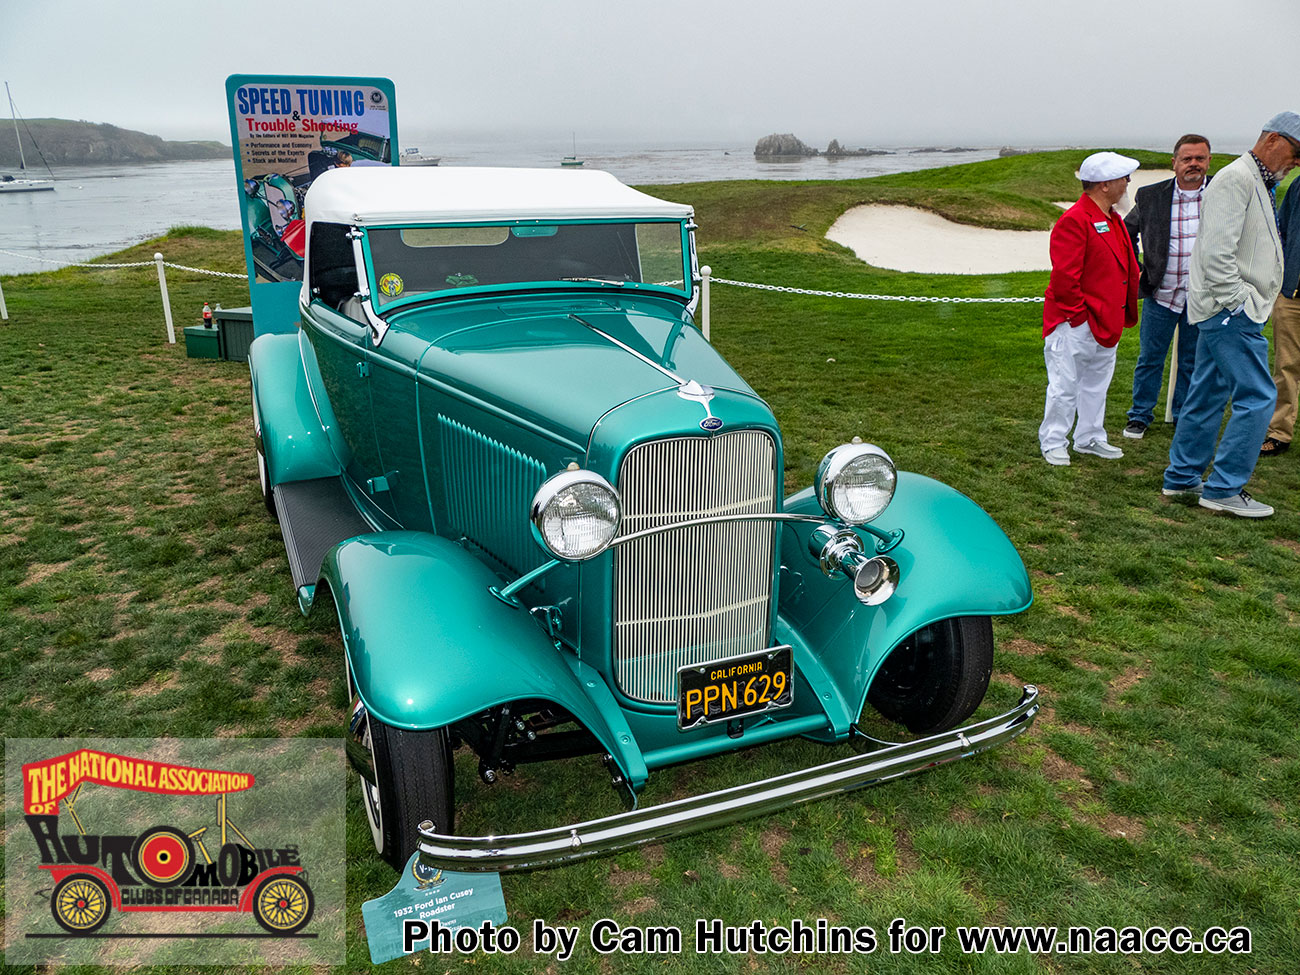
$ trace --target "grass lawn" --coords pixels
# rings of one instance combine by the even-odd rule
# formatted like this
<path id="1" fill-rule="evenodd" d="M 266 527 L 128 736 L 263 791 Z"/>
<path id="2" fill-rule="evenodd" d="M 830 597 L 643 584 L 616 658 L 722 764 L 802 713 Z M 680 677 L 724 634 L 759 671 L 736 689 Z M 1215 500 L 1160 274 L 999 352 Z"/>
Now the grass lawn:
<path id="1" fill-rule="evenodd" d="M 1123 460 L 1076 457 L 1071 468 L 1048 468 L 1036 450 L 1045 381 L 1039 305 L 873 303 L 713 287 L 713 342 L 771 404 L 784 430 L 788 490 L 806 487 L 823 452 L 857 434 L 886 448 L 900 467 L 942 479 L 981 503 L 1015 542 L 1032 576 L 1036 602 L 1027 613 L 997 621 L 994 683 L 979 717 L 1010 707 L 1024 682 L 1039 684 L 1046 704 L 1033 730 L 1009 746 L 926 774 L 740 825 L 563 869 L 503 878 L 510 923 L 526 933 L 514 956 L 416 956 L 391 970 L 525 972 L 1205 972 L 1295 973 L 1300 940 L 1300 453 L 1261 462 L 1250 490 L 1279 509 L 1274 519 L 1246 521 L 1168 502 L 1159 493 L 1172 428 L 1157 422 L 1140 443 L 1119 439 L 1137 347 L 1136 332 L 1122 339 L 1106 422 Z M 261 506 L 252 451 L 246 366 L 185 357 L 183 343 L 167 347 L 153 270 L 65 271 L 3 278 L 11 321 L 0 325 L 0 688 L 5 736 L 340 736 L 345 708 L 341 645 L 332 613 L 299 616 L 277 527 Z M 697 206 L 702 261 L 726 278 L 852 292 L 965 296 L 1041 295 L 1045 272 L 972 277 L 905 274 L 871 269 L 820 235 L 847 205 L 900 200 L 987 225 L 1044 229 L 1059 211 L 1049 201 L 1074 197 L 1078 153 L 1051 153 L 853 182 L 689 184 L 654 191 Z M 1251 955 L 962 955 L 953 929 L 974 924 L 1028 924 L 1251 928 Z M 465 756 L 457 767 L 458 827 L 468 832 L 519 830 L 617 810 L 593 758 L 528 768 L 488 789 Z M 871 925 L 882 938 L 893 917 L 950 930 L 940 955 L 890 955 L 887 942 L 870 957 L 694 954 L 694 919 Z M 646 801 L 705 791 L 848 753 L 795 741 L 654 774 Z M 349 973 L 368 968 L 360 903 L 390 889 L 396 875 L 374 857 L 355 788 L 349 789 Z M 241 270 L 239 234 L 186 228 L 106 260 L 166 259 L 219 270 Z M 600 956 L 586 941 L 591 925 L 606 916 L 626 925 L 680 925 L 687 949 L 679 956 Z M 173 273 L 168 279 L 178 326 L 197 323 L 202 301 L 247 304 L 243 283 Z M 580 927 L 579 950 L 564 964 L 529 950 L 532 920 Z"/>

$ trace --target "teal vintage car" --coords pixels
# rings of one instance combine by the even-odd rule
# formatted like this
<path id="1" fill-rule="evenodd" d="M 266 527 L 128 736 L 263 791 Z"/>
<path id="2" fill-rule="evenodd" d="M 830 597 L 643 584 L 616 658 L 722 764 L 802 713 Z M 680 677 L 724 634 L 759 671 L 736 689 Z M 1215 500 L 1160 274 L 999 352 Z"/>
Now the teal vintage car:
<path id="1" fill-rule="evenodd" d="M 633 191 L 606 173 L 553 170 L 358 168 L 323 173 L 306 196 L 307 246 L 298 331 L 258 337 L 250 353 L 257 466 L 267 507 L 279 518 L 302 611 L 328 590 L 341 628 L 351 706 L 348 745 L 378 853 L 400 867 L 417 848 L 428 865 L 492 871 L 550 866 L 737 820 L 960 759 L 1019 735 L 1039 708 L 1032 686 L 1012 711 L 965 725 L 985 695 L 993 660 L 991 616 L 1025 610 L 1032 595 L 1022 560 L 997 525 L 969 498 L 920 474 L 897 471 L 884 449 L 856 439 L 827 453 L 809 490 L 782 497 L 782 436 L 770 407 L 717 353 L 695 323 L 701 295 L 692 208 Z M 613 816 L 513 835 L 457 836 L 453 828 L 452 750 L 472 748 L 487 784 L 521 763 L 591 754 L 631 809 Z M 791 737 L 863 744 L 863 753 L 728 790 L 638 809 L 635 799 L 656 769 Z M 856 725 L 866 705 L 923 737 L 895 745 L 867 738 Z"/>

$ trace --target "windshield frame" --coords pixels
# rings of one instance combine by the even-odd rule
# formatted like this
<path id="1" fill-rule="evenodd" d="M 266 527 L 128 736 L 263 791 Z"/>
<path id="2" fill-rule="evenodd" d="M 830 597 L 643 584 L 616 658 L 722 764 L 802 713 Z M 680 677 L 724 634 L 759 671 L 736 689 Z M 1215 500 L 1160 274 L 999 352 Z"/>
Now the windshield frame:
<path id="1" fill-rule="evenodd" d="M 655 293 L 686 303 L 692 299 L 694 287 L 691 266 L 692 236 L 686 218 L 641 218 L 628 216 L 615 218 L 559 219 L 532 219 L 383 224 L 360 227 L 365 279 L 373 312 L 382 318 L 414 305 L 482 297 L 496 294 L 525 292 L 550 293 L 574 291 L 597 292 L 608 295 L 618 293 Z M 550 279 L 470 286 L 434 291 L 418 291 L 379 303 L 379 277 L 371 254 L 369 233 L 374 231 L 495 227 L 505 228 L 551 226 L 643 224 L 674 225 L 678 227 L 681 264 L 679 270 L 680 284 L 665 285 L 646 282 Z"/>

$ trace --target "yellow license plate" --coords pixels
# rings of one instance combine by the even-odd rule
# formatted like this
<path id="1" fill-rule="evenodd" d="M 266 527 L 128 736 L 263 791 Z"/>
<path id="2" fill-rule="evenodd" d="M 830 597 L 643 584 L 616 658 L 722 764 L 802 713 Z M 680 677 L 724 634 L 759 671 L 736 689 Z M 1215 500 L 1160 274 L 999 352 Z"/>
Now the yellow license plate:
<path id="1" fill-rule="evenodd" d="M 792 653 L 790 646 L 778 646 L 756 653 L 701 665 L 684 667 L 678 670 L 678 726 L 683 730 L 705 723 L 721 722 L 789 706 L 793 702 Z"/>

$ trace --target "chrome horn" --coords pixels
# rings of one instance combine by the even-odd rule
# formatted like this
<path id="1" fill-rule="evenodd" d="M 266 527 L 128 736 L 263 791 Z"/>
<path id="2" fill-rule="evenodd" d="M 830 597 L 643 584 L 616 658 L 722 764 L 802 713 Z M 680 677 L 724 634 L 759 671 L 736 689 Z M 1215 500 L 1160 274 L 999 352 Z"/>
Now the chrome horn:
<path id="1" fill-rule="evenodd" d="M 896 560 L 884 555 L 866 556 L 862 540 L 851 529 L 842 529 L 829 525 L 822 525 L 815 529 L 810 536 L 809 547 L 812 556 L 817 559 L 823 572 L 829 577 L 839 571 L 853 583 L 855 595 L 865 605 L 878 605 L 889 599 L 897 589 L 901 573 Z"/>

